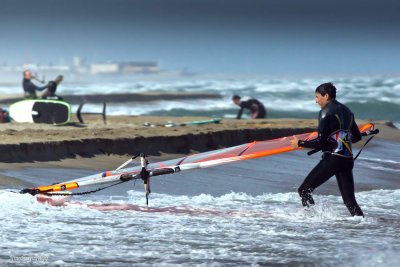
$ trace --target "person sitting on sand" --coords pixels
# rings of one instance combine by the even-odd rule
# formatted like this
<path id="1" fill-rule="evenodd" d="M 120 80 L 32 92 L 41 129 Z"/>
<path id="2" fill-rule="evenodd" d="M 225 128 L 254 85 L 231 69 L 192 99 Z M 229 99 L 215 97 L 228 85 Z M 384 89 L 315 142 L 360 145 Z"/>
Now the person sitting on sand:
<path id="1" fill-rule="evenodd" d="M 292 148 L 302 147 L 322 150 L 323 154 L 322 159 L 308 175 L 298 190 L 303 206 L 307 207 L 315 204 L 311 194 L 315 189 L 324 183 L 335 174 L 337 181 L 344 203 L 350 212 L 352 216 L 364 216 L 355 198 L 354 187 L 354 183 L 352 170 L 354 165 L 352 150 L 352 144 L 361 140 L 361 135 L 353 114 L 350 109 L 336 100 L 336 87 L 331 83 L 324 83 L 317 87 L 315 91 L 315 98 L 316 102 L 321 108 L 319 115 L 318 134 L 318 138 L 312 141 L 298 140 L 295 136 L 291 142 Z"/>
<path id="2" fill-rule="evenodd" d="M 265 118 L 267 114 L 266 110 L 264 106 L 261 102 L 256 99 L 248 98 L 243 98 L 243 100 L 240 96 L 236 95 L 235 94 L 232 98 L 233 103 L 239 106 L 240 108 L 237 115 L 237 119 L 241 119 L 242 113 L 243 113 L 243 109 L 247 109 L 251 111 L 251 118 L 254 119 L 258 119 Z"/>
<path id="3" fill-rule="evenodd" d="M 37 96 L 36 91 L 42 91 L 46 89 L 48 89 L 42 94 L 41 98 L 43 99 L 62 100 L 62 98 L 61 97 L 56 95 L 55 93 L 58 85 L 63 80 L 63 76 L 61 75 L 57 76 L 57 77 L 54 81 L 50 81 L 47 85 L 40 87 L 35 85 L 32 81 L 33 77 L 34 78 L 32 74 L 29 70 L 25 70 L 23 74 L 24 77 L 23 80 L 24 97 L 27 99 L 37 99 Z"/>
<path id="4" fill-rule="evenodd" d="M 55 94 L 57 87 L 61 82 L 63 80 L 63 76 L 62 75 L 58 75 L 54 81 L 50 81 L 47 85 L 47 90 L 42 94 L 41 98 L 44 99 L 58 100 L 62 100 L 62 97 L 59 96 Z"/>
<path id="5" fill-rule="evenodd" d="M 32 82 L 33 77 L 34 78 L 31 72 L 32 71 L 26 70 L 23 73 L 23 84 L 22 82 L 24 93 L 24 97 L 27 99 L 36 99 L 37 97 L 36 91 L 42 91 L 49 87 L 47 85 L 40 87 L 36 85 Z"/>

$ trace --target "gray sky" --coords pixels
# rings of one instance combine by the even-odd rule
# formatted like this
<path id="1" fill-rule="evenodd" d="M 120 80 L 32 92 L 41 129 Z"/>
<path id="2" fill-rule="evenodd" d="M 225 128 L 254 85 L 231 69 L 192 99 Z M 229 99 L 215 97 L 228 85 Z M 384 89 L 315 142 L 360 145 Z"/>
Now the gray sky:
<path id="1" fill-rule="evenodd" d="M 85 57 L 90 61 L 121 60 L 160 60 L 165 68 L 171 70 L 180 70 L 186 67 L 190 70 L 200 72 L 294 74 L 333 73 L 366 73 L 399 72 L 400 48 L 400 1 L 388 0 L 373 1 L 357 0 L 337 0 L 333 1 L 321 0 L 242 0 L 141 0 L 37 0 L 33 1 L 11 0 L 2 0 L 0 10 L 0 63 L 18 64 L 38 62 L 42 64 L 63 62 L 70 63 L 74 55 Z"/>

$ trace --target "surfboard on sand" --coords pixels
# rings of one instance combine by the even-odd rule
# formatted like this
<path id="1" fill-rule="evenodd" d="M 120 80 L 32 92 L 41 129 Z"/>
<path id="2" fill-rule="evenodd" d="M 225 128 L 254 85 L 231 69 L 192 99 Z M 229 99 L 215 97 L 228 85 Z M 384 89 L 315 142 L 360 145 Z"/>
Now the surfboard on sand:
<path id="1" fill-rule="evenodd" d="M 29 100 L 23 100 L 15 103 L 10 106 L 10 116 L 14 121 L 22 123 L 45 123 L 49 124 L 60 125 L 68 123 L 71 119 L 71 105 L 63 101 L 56 100 L 36 99 L 31 99 Z"/>

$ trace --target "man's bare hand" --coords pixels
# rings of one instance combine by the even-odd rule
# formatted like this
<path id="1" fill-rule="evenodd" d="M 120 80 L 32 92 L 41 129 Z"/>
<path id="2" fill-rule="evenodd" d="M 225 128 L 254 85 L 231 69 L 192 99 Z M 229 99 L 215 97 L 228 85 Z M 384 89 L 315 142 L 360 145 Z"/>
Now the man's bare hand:
<path id="1" fill-rule="evenodd" d="M 298 143 L 299 139 L 295 136 L 293 136 L 293 138 L 290 142 L 293 149 L 294 147 L 294 149 L 298 148 Z"/>

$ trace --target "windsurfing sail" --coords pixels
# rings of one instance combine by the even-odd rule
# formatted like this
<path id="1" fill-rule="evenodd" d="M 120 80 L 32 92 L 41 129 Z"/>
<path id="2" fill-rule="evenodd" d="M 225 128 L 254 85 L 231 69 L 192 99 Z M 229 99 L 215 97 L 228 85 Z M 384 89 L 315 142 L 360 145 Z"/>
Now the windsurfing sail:
<path id="1" fill-rule="evenodd" d="M 286 137 L 264 141 L 256 141 L 232 147 L 192 155 L 171 160 L 154 163 L 145 166 L 150 177 L 174 173 L 187 170 L 211 167 L 223 164 L 269 156 L 288 152 L 302 148 L 293 149 L 290 143 L 294 136 Z M 22 190 L 21 193 L 29 193 L 33 195 L 40 194 L 52 194 L 58 192 L 67 191 L 89 186 L 104 184 L 121 183 L 131 180 L 143 178 L 143 165 L 129 168 L 119 168 L 112 171 L 108 171 L 61 183 L 30 188 Z M 358 127 L 363 136 L 375 134 L 373 124 L 369 123 Z M 317 132 L 313 132 L 295 135 L 299 140 L 311 140 L 317 138 Z"/>

